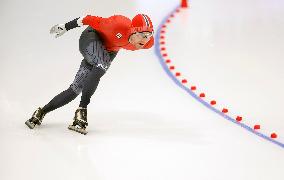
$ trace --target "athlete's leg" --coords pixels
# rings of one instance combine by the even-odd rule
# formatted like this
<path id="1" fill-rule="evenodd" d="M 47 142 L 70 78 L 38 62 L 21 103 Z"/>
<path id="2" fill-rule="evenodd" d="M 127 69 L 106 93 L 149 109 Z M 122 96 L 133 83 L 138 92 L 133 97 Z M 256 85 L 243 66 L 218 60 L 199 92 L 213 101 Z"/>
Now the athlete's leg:
<path id="1" fill-rule="evenodd" d="M 84 58 L 86 64 L 92 67 L 90 72 L 87 77 L 84 81 L 82 85 L 82 94 L 80 103 L 79 108 L 75 111 L 75 115 L 73 119 L 73 124 L 68 127 L 69 129 L 85 134 L 87 133 L 86 128 L 88 126 L 87 117 L 87 107 L 90 102 L 90 98 L 94 93 L 99 83 L 100 79 L 105 73 L 109 67 L 112 61 L 118 53 L 116 52 L 108 52 L 105 48 L 101 39 L 99 35 L 95 30 L 88 26 L 83 32 L 79 40 L 79 49 Z"/>
<path id="2" fill-rule="evenodd" d="M 106 72 L 102 69 L 98 67 L 94 66 L 88 76 L 84 81 L 83 87 L 82 90 L 82 94 L 80 103 L 79 107 L 75 112 L 72 125 L 71 124 L 68 128 L 71 130 L 73 130 L 83 134 L 87 134 L 86 127 L 88 126 L 87 117 L 87 106 L 90 102 L 90 99 L 93 94 L 95 91 L 99 83 L 100 79 L 105 73 Z"/>
<path id="3" fill-rule="evenodd" d="M 62 92 L 56 96 L 46 105 L 42 108 L 45 113 L 51 112 L 52 111 L 67 104 L 73 100 L 79 95 L 82 90 L 84 81 L 87 77 L 92 67 L 91 67 L 85 63 L 85 60 L 83 60 L 73 82 L 68 89 Z"/>
<path id="4" fill-rule="evenodd" d="M 79 49 L 81 53 L 85 59 L 87 63 L 93 66 L 93 68 L 88 77 L 84 83 L 84 87 L 83 87 L 80 105 L 80 107 L 86 108 L 90 101 L 91 96 L 93 95 L 99 83 L 101 77 L 102 77 L 109 67 L 112 61 L 115 57 L 117 54 L 117 52 L 110 52 L 105 49 L 105 48 L 98 32 L 90 27 L 89 27 L 85 29 L 80 37 L 79 44 Z"/>
<path id="5" fill-rule="evenodd" d="M 97 88 L 98 85 L 101 77 L 105 74 L 105 71 L 95 66 L 89 74 L 84 83 L 82 91 L 81 99 L 79 107 L 86 108 L 87 108 L 87 106 L 90 102 L 91 97 L 94 93 Z"/>
<path id="6" fill-rule="evenodd" d="M 77 94 L 69 87 L 69 88 L 57 95 L 47 104 L 41 109 L 46 113 L 48 113 L 54 110 L 67 104 L 73 100 L 79 95 Z"/>

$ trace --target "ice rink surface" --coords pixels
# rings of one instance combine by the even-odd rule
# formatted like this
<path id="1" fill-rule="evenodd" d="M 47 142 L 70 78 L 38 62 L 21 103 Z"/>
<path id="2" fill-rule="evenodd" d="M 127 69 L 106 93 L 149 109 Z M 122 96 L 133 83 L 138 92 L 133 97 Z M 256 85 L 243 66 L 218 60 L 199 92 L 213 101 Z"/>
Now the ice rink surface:
<path id="1" fill-rule="evenodd" d="M 0 180 L 36 179 L 103 180 L 238 180 L 282 180 L 284 167 L 284 151 L 282 147 L 268 141 L 227 120 L 199 103 L 170 79 L 163 69 L 154 48 L 149 50 L 133 51 L 121 50 L 100 83 L 88 107 L 89 134 L 84 136 L 67 129 L 79 104 L 80 96 L 69 104 L 46 115 L 41 127 L 30 130 L 24 124 L 36 108 L 44 105 L 60 92 L 68 88 L 78 70 L 82 57 L 78 50 L 78 39 L 84 28 L 73 29 L 57 39 L 49 35 L 49 30 L 54 24 L 65 23 L 83 15 L 90 14 L 104 17 L 119 14 L 132 18 L 138 13 L 144 13 L 150 16 L 157 32 L 161 22 L 180 2 L 176 0 L 127 0 L 43 1 L 0 0 L 1 31 L 0 60 L 0 110 L 1 114 L 0 127 Z M 175 66 L 189 82 L 197 86 L 198 91 L 206 92 L 206 99 L 215 99 L 219 107 L 227 107 L 231 115 L 242 115 L 245 125 L 261 124 L 259 132 L 268 136 L 273 132 L 278 134 L 277 142 L 284 143 L 283 103 L 284 81 L 284 45 L 284 2 L 280 0 L 191 0 L 189 9 L 182 10 L 167 27 L 166 44 L 168 54 Z"/>

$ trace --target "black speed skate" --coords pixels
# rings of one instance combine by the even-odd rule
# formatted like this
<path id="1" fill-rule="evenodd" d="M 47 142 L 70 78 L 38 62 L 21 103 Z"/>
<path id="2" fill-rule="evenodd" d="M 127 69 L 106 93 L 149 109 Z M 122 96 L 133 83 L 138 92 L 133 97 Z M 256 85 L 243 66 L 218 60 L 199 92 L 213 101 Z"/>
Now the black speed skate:
<path id="1" fill-rule="evenodd" d="M 39 107 L 33 114 L 31 118 L 24 123 L 31 129 L 32 129 L 36 126 L 34 125 L 41 125 L 42 121 L 43 117 L 44 119 L 45 114 L 43 110 Z"/>
<path id="2" fill-rule="evenodd" d="M 75 113 L 75 115 L 73 119 L 74 120 L 72 125 L 69 125 L 68 129 L 71 130 L 72 130 L 85 135 L 87 134 L 86 127 L 88 126 L 87 117 L 87 109 L 85 108 L 78 108 Z"/>

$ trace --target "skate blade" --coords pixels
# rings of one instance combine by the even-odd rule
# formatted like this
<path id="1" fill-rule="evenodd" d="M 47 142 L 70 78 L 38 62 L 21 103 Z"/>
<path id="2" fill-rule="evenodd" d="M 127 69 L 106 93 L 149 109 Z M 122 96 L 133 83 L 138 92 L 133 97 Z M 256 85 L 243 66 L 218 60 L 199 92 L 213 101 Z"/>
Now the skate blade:
<path id="1" fill-rule="evenodd" d="M 82 129 L 80 129 L 72 125 L 69 125 L 68 129 L 71 130 L 72 130 L 79 133 L 86 135 L 88 132 L 86 130 Z"/>
<path id="2" fill-rule="evenodd" d="M 33 129 L 35 126 L 35 124 L 31 123 L 29 120 L 24 123 L 31 129 Z"/>

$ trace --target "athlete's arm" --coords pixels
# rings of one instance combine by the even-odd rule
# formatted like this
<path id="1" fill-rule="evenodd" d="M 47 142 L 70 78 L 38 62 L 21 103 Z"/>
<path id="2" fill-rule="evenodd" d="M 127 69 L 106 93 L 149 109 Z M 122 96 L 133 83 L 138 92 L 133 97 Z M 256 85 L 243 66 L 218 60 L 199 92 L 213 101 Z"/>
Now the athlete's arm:
<path id="1" fill-rule="evenodd" d="M 75 19 L 66 23 L 64 24 L 66 25 L 64 25 L 67 31 L 71 29 L 83 26 L 82 22 L 82 18 L 79 17 Z"/>
<path id="2" fill-rule="evenodd" d="M 99 25 L 102 19 L 103 19 L 102 17 L 87 15 L 88 16 L 80 17 L 79 17 L 75 19 L 64 24 L 58 24 L 53 26 L 50 31 L 51 34 L 56 34 L 56 38 L 62 35 L 66 32 L 74 28 L 80 27 L 84 25 L 89 25 L 98 30 L 99 29 Z"/>
<path id="3" fill-rule="evenodd" d="M 102 21 L 107 19 L 108 18 L 103 18 L 98 16 L 94 16 L 88 15 L 82 18 L 78 19 L 78 22 L 82 24 L 80 25 L 88 25 L 97 30 L 101 29 L 100 28 L 100 24 Z"/>

